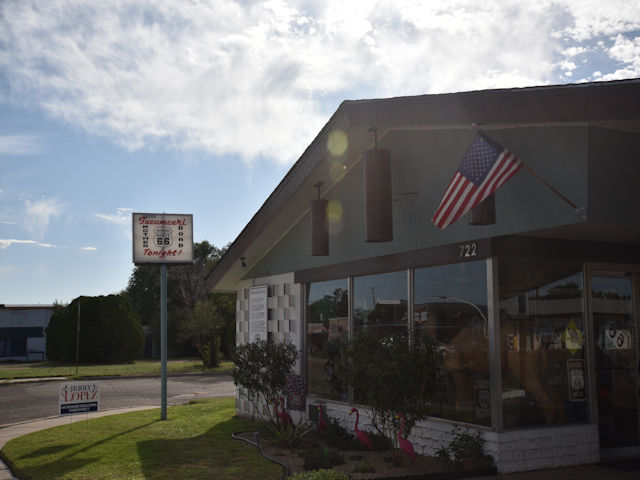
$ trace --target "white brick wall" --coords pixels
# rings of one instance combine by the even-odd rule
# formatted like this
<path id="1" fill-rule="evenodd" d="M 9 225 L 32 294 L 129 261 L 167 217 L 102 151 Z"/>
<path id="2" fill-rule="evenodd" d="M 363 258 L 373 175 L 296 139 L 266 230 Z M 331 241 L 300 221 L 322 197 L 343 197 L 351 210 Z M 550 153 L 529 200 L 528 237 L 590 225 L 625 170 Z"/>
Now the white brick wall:
<path id="1" fill-rule="evenodd" d="M 482 426 L 477 428 L 458 425 L 439 419 L 431 419 L 415 425 L 409 438 L 416 452 L 425 455 L 434 455 L 440 447 L 449 445 L 460 428 L 474 434 L 479 431 L 485 441 L 485 453 L 493 457 L 500 473 L 504 473 L 564 467 L 599 462 L 599 439 L 596 425 L 584 425 L 545 427 L 540 427 L 499 433 L 490 431 Z M 353 431 L 355 420 L 354 415 L 349 415 L 350 405 L 327 402 L 322 399 L 310 396 L 307 403 L 315 404 L 320 403 L 325 404 L 328 419 L 335 419 L 349 431 Z M 359 429 L 373 431 L 370 422 L 370 414 L 365 407 L 358 407 L 360 415 Z"/>
<path id="2" fill-rule="evenodd" d="M 302 318 L 301 291 L 301 285 L 293 283 L 295 276 L 291 273 L 281 275 L 258 278 L 242 282 L 238 286 L 236 308 L 236 345 L 242 345 L 248 341 L 249 327 L 249 289 L 255 286 L 267 285 L 269 288 L 267 302 L 268 313 L 267 331 L 269 335 L 274 337 L 276 341 L 292 343 L 299 351 L 302 347 L 301 329 L 299 327 Z M 260 416 L 266 414 L 265 405 L 261 406 L 261 412 L 255 412 L 252 404 L 238 392 L 236 399 L 236 408 L 238 413 L 250 416 Z M 294 372 L 299 374 L 301 366 L 299 361 L 294 368 Z M 294 421 L 297 421 L 296 412 L 289 412 L 292 416 Z"/>

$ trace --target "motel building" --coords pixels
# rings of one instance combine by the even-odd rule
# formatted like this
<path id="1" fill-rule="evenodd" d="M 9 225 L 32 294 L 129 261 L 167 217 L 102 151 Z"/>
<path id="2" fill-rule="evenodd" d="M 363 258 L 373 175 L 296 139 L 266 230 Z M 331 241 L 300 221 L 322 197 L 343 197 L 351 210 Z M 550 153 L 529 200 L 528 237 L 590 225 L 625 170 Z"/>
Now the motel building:
<path id="1" fill-rule="evenodd" d="M 360 329 L 423 330 L 438 341 L 445 353 L 441 382 L 431 400 L 430 417 L 413 428 L 410 438 L 417 452 L 430 456 L 452 439 L 456 426 L 480 431 L 500 473 L 594 463 L 609 457 L 640 456 L 638 317 L 640 304 L 640 79 L 610 82 L 481 91 L 343 102 L 207 277 L 210 290 L 237 292 L 237 345 L 257 337 L 296 344 L 302 354 L 295 371 L 307 380 L 306 417 L 318 403 L 324 406 L 327 416 L 354 427 L 348 411 L 356 403 L 349 393 L 332 390 L 328 381 L 330 362 L 325 346 L 340 336 L 350 337 Z M 456 172 L 480 137 L 497 151 L 503 147 L 521 162 L 493 195 L 442 229 L 433 218 Z M 265 295 L 267 321 L 261 324 L 251 311 Z M 238 414 L 256 414 L 240 392 L 236 402 Z M 467 176 L 479 175 L 477 163 L 465 166 Z M 366 406 L 359 405 L 362 428 L 367 429 Z"/>
<path id="2" fill-rule="evenodd" d="M 0 304 L 0 361 L 46 361 L 46 329 L 54 310 L 54 305 L 40 305 Z"/>

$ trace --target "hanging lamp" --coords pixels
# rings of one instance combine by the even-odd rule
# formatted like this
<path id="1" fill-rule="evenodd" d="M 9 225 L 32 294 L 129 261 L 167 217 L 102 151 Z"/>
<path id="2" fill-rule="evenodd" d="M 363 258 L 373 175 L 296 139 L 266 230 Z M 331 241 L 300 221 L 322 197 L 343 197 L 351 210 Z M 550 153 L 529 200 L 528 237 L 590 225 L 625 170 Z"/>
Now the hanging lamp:
<path id="1" fill-rule="evenodd" d="M 317 189 L 318 198 L 312 200 L 311 205 L 311 256 L 325 256 L 329 254 L 328 229 L 327 208 L 329 200 L 320 198 L 320 189 L 324 182 L 319 182 L 314 185 Z"/>
<path id="2" fill-rule="evenodd" d="M 377 142 L 377 127 L 371 127 L 368 131 L 374 133 L 374 149 L 368 150 L 363 153 L 363 180 L 365 223 L 365 242 L 388 242 L 393 240 L 392 202 L 390 150 L 386 149 L 378 149 Z"/>
<path id="3" fill-rule="evenodd" d="M 495 202 L 495 197 L 493 194 L 489 196 L 470 211 L 468 215 L 469 225 L 479 226 L 484 225 L 491 225 L 496 223 Z"/>

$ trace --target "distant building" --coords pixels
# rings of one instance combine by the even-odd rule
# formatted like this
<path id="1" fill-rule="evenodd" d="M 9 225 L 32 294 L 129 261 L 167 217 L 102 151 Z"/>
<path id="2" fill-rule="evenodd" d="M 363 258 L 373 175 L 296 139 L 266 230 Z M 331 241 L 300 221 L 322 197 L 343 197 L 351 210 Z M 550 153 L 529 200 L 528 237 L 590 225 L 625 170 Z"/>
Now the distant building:
<path id="1" fill-rule="evenodd" d="M 8 305 L 0 304 L 0 361 L 12 360 L 21 361 L 40 361 L 46 359 L 46 328 L 53 313 L 54 309 L 53 305 Z"/>

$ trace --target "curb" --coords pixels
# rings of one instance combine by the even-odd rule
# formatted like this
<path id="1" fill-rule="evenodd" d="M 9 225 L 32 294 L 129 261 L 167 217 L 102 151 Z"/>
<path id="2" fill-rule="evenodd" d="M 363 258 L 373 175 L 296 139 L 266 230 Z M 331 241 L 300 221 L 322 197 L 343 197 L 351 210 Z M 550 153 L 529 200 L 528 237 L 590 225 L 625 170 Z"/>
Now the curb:
<path id="1" fill-rule="evenodd" d="M 125 379 L 148 378 L 160 378 L 160 374 L 156 374 L 152 375 L 130 375 L 84 376 L 73 378 L 68 376 L 46 377 L 23 378 L 11 379 L 0 379 L 0 385 L 9 385 L 19 383 L 54 381 L 72 380 L 72 381 L 95 380 L 114 380 Z M 197 373 L 194 372 L 190 373 L 182 373 L 168 374 L 167 377 L 172 378 L 190 376 L 231 376 L 231 372 L 209 372 Z"/>

